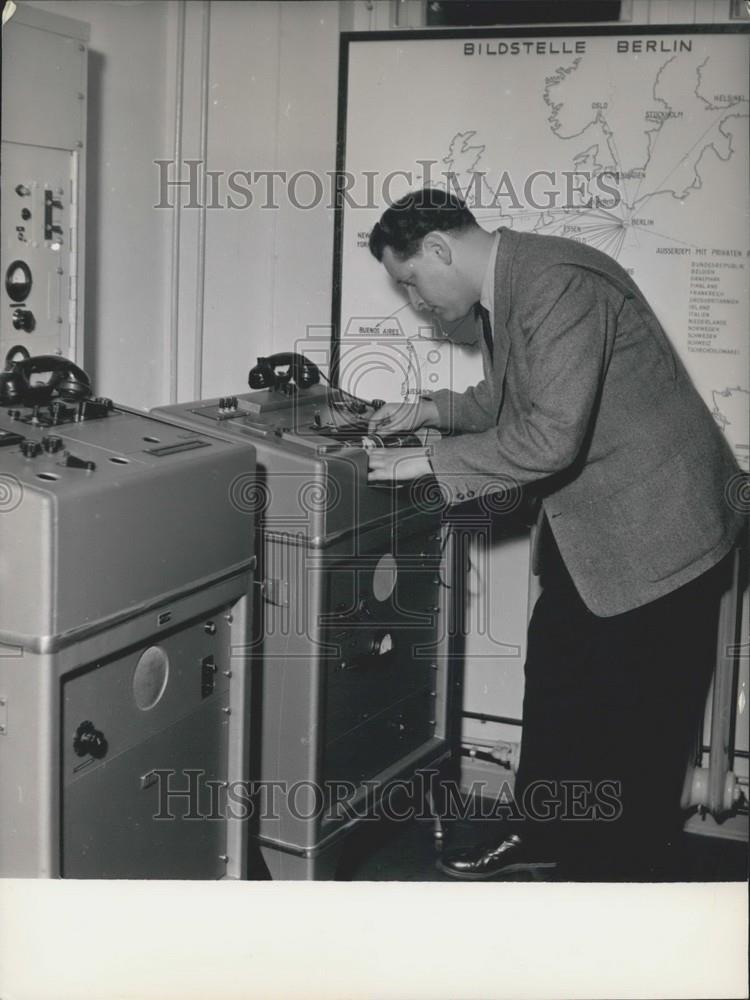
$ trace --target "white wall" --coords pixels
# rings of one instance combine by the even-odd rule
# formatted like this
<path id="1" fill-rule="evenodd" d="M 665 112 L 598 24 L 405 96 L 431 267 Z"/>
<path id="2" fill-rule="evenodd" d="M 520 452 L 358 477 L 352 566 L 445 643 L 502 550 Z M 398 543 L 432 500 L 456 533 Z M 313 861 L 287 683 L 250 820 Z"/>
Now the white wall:
<path id="1" fill-rule="evenodd" d="M 339 18 L 338 5 L 334 2 L 242 4 L 215 1 L 211 7 L 210 105 L 207 158 L 210 170 L 309 171 L 322 178 L 335 170 Z M 247 390 L 247 372 L 258 354 L 293 348 L 294 342 L 305 337 L 307 326 L 330 324 L 333 244 L 333 212 L 326 201 L 310 209 L 296 208 L 279 183 L 278 209 L 264 208 L 267 182 L 253 184 L 254 204 L 243 210 L 222 209 L 207 212 L 203 395 Z M 312 182 L 302 177 L 296 190 L 296 201 L 303 205 L 313 200 Z"/>

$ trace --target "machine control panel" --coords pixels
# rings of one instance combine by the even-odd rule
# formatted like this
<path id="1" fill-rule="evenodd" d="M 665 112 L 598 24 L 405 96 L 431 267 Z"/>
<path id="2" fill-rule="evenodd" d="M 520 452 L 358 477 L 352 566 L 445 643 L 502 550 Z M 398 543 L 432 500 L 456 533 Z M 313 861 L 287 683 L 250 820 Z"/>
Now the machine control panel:
<path id="1" fill-rule="evenodd" d="M 87 80 L 89 26 L 81 21 L 18 4 L 3 24 L 2 92 L 3 108 L 1 136 L 3 184 L 0 193 L 0 244 L 2 251 L 0 294 L 0 357 L 19 342 L 32 353 L 52 353 L 70 357 L 82 355 L 83 337 Z"/>
<path id="2" fill-rule="evenodd" d="M 253 435 L 280 437 L 322 454 L 339 450 L 345 447 L 369 448 L 382 447 L 421 447 L 424 441 L 415 434 L 372 435 L 368 433 L 369 420 L 379 407 L 380 401 L 369 402 L 360 400 L 337 388 L 318 385 L 303 389 L 287 385 L 235 396 L 221 397 L 216 401 L 208 401 L 192 408 L 191 412 L 203 419 L 219 423 L 231 421 L 235 429 Z"/>

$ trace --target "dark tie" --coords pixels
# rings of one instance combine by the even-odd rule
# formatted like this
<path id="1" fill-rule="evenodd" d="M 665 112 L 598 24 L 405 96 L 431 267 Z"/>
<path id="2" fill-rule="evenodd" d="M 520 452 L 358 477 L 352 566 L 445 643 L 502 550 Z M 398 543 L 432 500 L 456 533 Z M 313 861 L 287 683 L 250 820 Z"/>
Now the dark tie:
<path id="1" fill-rule="evenodd" d="M 476 314 L 481 320 L 484 339 L 486 343 L 491 363 L 494 359 L 493 354 L 493 338 L 489 312 L 485 307 L 478 303 L 476 307 Z"/>

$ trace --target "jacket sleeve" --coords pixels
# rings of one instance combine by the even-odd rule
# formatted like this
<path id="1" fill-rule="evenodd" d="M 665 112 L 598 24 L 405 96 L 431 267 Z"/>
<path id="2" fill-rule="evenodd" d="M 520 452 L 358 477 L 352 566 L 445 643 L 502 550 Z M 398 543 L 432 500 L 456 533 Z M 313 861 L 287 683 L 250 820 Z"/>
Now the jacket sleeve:
<path id="1" fill-rule="evenodd" d="M 439 417 L 439 429 L 451 432 L 478 432 L 494 427 L 497 406 L 494 401 L 492 390 L 487 380 L 483 378 L 478 384 L 460 393 L 445 389 L 439 390 L 428 394 L 437 406 Z"/>
<path id="2" fill-rule="evenodd" d="M 565 470 L 574 462 L 581 449 L 597 403 L 611 353 L 616 321 L 611 299 L 604 283 L 587 271 L 572 265 L 551 265 L 530 284 L 520 301 L 512 303 L 514 323 L 521 326 L 529 372 L 526 408 L 504 402 L 496 425 L 480 431 L 443 439 L 434 445 L 431 459 L 434 473 L 454 500 L 492 489 L 493 480 L 496 489 L 533 482 Z M 513 346 L 508 364 L 513 365 Z"/>
<path id="3" fill-rule="evenodd" d="M 494 426 L 497 413 L 497 406 L 490 382 L 484 377 L 479 383 L 461 392 L 444 389 L 431 392 L 426 395 L 437 405 L 439 420 L 439 429 L 451 433 L 478 432 L 486 430 Z"/>

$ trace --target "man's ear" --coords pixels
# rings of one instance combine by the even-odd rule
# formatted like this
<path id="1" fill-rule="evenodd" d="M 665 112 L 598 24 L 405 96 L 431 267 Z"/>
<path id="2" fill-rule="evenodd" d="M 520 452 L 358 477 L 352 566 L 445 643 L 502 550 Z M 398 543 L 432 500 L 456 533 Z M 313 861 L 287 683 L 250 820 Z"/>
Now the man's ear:
<path id="1" fill-rule="evenodd" d="M 433 231 L 424 236 L 422 248 L 425 255 L 433 255 L 439 259 L 444 265 L 451 265 L 453 256 L 451 246 L 444 233 L 437 231 Z"/>

